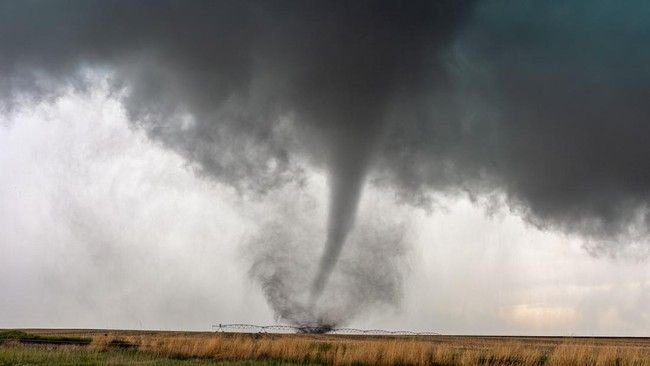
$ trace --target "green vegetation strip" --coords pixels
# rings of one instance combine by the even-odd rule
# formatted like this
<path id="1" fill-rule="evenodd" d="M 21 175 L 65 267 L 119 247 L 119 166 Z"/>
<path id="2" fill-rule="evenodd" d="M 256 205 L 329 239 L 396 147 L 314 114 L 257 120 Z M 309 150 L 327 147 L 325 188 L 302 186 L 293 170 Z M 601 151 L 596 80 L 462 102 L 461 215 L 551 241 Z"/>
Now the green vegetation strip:
<path id="1" fill-rule="evenodd" d="M 141 352 L 133 349 L 134 345 L 122 340 L 114 340 L 109 344 L 110 350 L 94 350 L 85 346 L 91 343 L 91 338 L 48 335 L 37 335 L 15 330 L 8 331 L 0 331 L 0 366 L 51 365 L 55 366 L 72 365 L 88 366 L 93 365 L 143 365 L 166 366 L 192 365 L 245 366 L 271 366 L 288 365 L 292 364 L 280 361 L 262 361 L 226 362 L 207 359 L 185 358 L 171 358 L 151 352 Z M 68 345 L 74 347 L 58 347 Z M 48 345 L 57 347 L 43 347 Z"/>
<path id="2" fill-rule="evenodd" d="M 50 335 L 34 335 L 22 331 L 12 330 L 7 331 L 0 331 L 0 344 L 1 344 L 7 341 L 17 341 L 21 343 L 53 344 L 58 345 L 79 345 L 81 346 L 90 344 L 93 339 L 86 337 L 73 337 Z"/>
<path id="3" fill-rule="evenodd" d="M 177 360 L 146 353 L 119 350 L 107 351 L 90 351 L 83 349 L 48 349 L 29 347 L 0 347 L 0 366 L 49 365 L 55 366 L 72 365 L 88 366 L 95 365 L 143 365 L 166 366 L 179 366 L 186 365 L 201 366 L 206 365 L 241 366 L 254 365 L 267 366 L 284 365 L 284 363 L 276 362 L 233 362 L 233 363 L 194 359 L 190 360 Z"/>

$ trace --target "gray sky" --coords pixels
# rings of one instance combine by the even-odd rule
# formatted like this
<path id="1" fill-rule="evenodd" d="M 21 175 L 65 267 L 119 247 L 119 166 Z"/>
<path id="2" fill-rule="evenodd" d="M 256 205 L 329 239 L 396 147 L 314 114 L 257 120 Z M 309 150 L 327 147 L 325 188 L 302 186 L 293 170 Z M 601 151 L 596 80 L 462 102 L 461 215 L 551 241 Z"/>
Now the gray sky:
<path id="1" fill-rule="evenodd" d="M 0 179 L 1 269 L 0 325 L 203 328 L 211 323 L 236 321 L 426 329 L 472 333 L 639 334 L 648 327 L 647 299 L 650 222 L 650 143 L 650 50 L 650 4 L 646 1 L 581 0 L 569 2 L 484 0 L 390 1 L 210 1 L 198 0 L 45 2 L 8 0 L 0 3 L 0 146 L 2 175 Z"/>
<path id="2" fill-rule="evenodd" d="M 282 189 L 261 200 L 241 198 L 231 188 L 198 177 L 178 155 L 149 140 L 141 131 L 130 129 L 120 103 L 108 95 L 100 79 L 89 94 L 70 92 L 54 103 L 26 104 L 12 115 L 3 117 L 0 133 L 0 164 L 4 173 L 0 182 L 0 223 L 2 228 L 0 266 L 0 327 L 81 327 L 207 330 L 212 323 L 243 322 L 271 323 L 275 321 L 258 284 L 248 277 L 249 260 L 241 250 L 273 211 L 285 204 L 284 210 L 304 210 L 314 212 L 314 222 L 324 221 L 326 182 L 323 170 L 311 169 L 304 189 Z M 358 316 L 350 325 L 373 328 L 425 329 L 451 333 L 597 334 L 646 335 L 649 328 L 650 272 L 646 261 L 629 258 L 591 257 L 577 238 L 538 230 L 505 210 L 488 218 L 483 209 L 465 198 L 440 197 L 440 206 L 429 215 L 420 209 L 395 204 L 391 190 L 372 188 L 365 191 L 360 213 L 379 212 L 401 217 L 407 224 L 408 252 L 405 256 L 404 298 L 399 308 L 376 309 Z"/>

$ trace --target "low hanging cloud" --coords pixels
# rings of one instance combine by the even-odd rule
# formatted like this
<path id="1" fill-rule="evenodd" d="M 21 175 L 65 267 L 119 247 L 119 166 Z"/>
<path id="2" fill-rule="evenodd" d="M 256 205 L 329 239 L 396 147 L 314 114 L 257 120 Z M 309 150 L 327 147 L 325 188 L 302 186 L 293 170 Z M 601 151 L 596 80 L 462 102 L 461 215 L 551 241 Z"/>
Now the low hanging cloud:
<path id="1" fill-rule="evenodd" d="M 327 170 L 330 189 L 328 221 L 323 238 L 311 239 L 326 244 L 319 267 L 308 270 L 315 279 L 310 285 L 286 284 L 295 274 L 283 272 L 279 255 L 301 241 L 289 236 L 256 247 L 251 274 L 260 281 L 280 317 L 300 323 L 275 303 L 299 293 L 316 301 L 324 291 L 347 241 L 359 248 L 378 239 L 353 239 L 358 204 L 367 179 L 396 191 L 405 202 L 430 206 L 433 194 L 465 192 L 473 197 L 496 197 L 534 225 L 585 237 L 593 249 L 614 252 L 623 244 L 646 245 L 649 232 L 650 175 L 648 169 L 650 123 L 650 50 L 644 46 L 650 34 L 650 8 L 642 1 L 577 1 L 560 3 L 543 1 L 446 1 L 381 2 L 375 1 L 336 2 L 250 1 L 145 1 L 130 3 L 115 1 L 63 2 L 5 1 L 0 4 L 0 100 L 5 111 L 26 100 L 54 98 L 62 87 L 88 88 L 83 72 L 105 72 L 134 126 L 182 156 L 201 175 L 232 186 L 244 194 L 264 194 L 288 184 L 301 183 L 306 165 Z M 376 297 L 379 304 L 399 289 L 399 281 L 388 281 Z M 272 223 L 260 234 L 271 239 L 287 234 L 272 228 L 290 223 L 280 218 L 281 224 Z M 351 278 L 369 278 L 367 270 L 360 270 Z M 387 271 L 399 271 L 398 266 L 387 266 Z M 384 252 L 394 247 L 379 245 Z M 278 282 L 273 277 L 287 275 Z"/>
<path id="2" fill-rule="evenodd" d="M 631 241 L 647 243 L 649 217 L 648 210 L 650 179 L 645 168 L 650 152 L 646 137 L 650 131 L 650 108 L 646 102 L 650 94 L 650 52 L 642 45 L 650 30 L 650 10 L 643 2 L 583 1 L 551 4 L 539 1 L 506 2 L 484 1 L 479 4 L 474 18 L 449 55 L 454 84 L 453 92 L 434 96 L 422 110 L 401 109 L 403 113 L 413 116 L 413 123 L 398 122 L 394 126 L 383 167 L 390 179 L 400 182 L 407 196 L 417 201 L 432 190 L 461 188 L 473 194 L 502 192 L 509 206 L 537 226 L 583 235 L 605 250 Z"/>

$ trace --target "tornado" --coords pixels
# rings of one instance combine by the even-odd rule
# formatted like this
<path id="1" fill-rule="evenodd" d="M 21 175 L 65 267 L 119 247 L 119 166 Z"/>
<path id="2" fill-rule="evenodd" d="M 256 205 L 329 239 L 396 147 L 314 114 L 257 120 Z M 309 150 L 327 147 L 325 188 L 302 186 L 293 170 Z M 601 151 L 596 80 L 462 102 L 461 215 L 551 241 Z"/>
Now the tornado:
<path id="1" fill-rule="evenodd" d="M 91 0 L 78 4 L 11 0 L 0 2 L 0 110 L 9 110 L 25 96 L 37 100 L 51 100 L 70 87 L 88 86 L 89 91 L 101 79 L 118 98 L 132 126 L 160 145 L 181 156 L 199 176 L 231 187 L 243 196 L 261 197 L 305 181 L 305 175 L 311 168 L 327 172 L 329 192 L 325 235 L 309 237 L 309 244 L 291 234 L 299 222 L 283 213 L 276 215 L 279 225 L 263 225 L 251 248 L 251 275 L 258 281 L 277 317 L 295 324 L 339 324 L 372 304 L 398 303 L 401 267 L 389 261 L 400 251 L 398 230 L 382 226 L 380 236 L 370 238 L 356 214 L 368 175 L 377 172 L 394 188 L 407 190 L 432 186 L 430 179 L 441 174 L 420 174 L 433 169 L 421 167 L 444 159 L 456 167 L 455 150 L 444 143 L 461 139 L 452 116 L 431 118 L 433 101 L 456 94 L 448 59 L 461 29 L 470 24 L 477 0 L 352 1 L 322 0 L 305 2 L 288 0 L 192 1 L 163 0 L 154 7 L 147 2 L 119 2 Z M 344 271 L 335 288 L 329 278 L 348 254 L 355 258 L 352 271 Z M 326 288 L 338 298 L 319 301 Z M 356 226 L 355 246 L 344 252 Z"/>
<path id="2" fill-rule="evenodd" d="M 329 208 L 326 239 L 319 267 L 311 288 L 310 301 L 312 306 L 323 291 L 339 257 L 346 240 L 354 225 L 360 199 L 362 194 L 366 172 L 371 159 L 373 146 L 376 139 L 377 131 L 380 127 L 376 123 L 365 126 L 354 133 L 348 131 L 343 136 L 339 136 L 336 148 L 332 153 L 329 169 Z"/>

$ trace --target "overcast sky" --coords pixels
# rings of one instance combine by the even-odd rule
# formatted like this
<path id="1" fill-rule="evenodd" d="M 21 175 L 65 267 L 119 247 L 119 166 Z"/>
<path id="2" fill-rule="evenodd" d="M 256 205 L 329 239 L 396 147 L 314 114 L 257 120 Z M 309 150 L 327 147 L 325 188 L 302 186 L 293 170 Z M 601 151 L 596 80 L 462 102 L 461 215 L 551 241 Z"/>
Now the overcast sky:
<path id="1" fill-rule="evenodd" d="M 194 1 L 126 2 L 110 1 L 71 2 L 5 1 L 0 6 L 0 327 L 60 327 L 206 330 L 214 323 L 289 323 L 420 330 L 469 334 L 647 335 L 650 324 L 650 179 L 648 174 L 650 121 L 650 50 L 645 45 L 650 34 L 650 6 L 646 1 L 578 1 L 570 2 L 479 0 L 390 2 Z"/>
<path id="2" fill-rule="evenodd" d="M 99 84 L 90 94 L 68 93 L 54 103 L 27 104 L 10 117 L 3 117 L 0 133 L 0 163 L 3 172 L 0 187 L 1 256 L 0 261 L 0 327 L 69 327 L 207 330 L 214 323 L 247 322 L 270 324 L 275 321 L 258 285 L 247 277 L 249 262 L 241 249 L 266 218 L 267 205 L 325 206 L 323 171 L 310 170 L 306 187 L 300 192 L 288 189 L 261 200 L 245 200 L 229 187 L 206 181 L 188 169 L 183 159 L 146 138 L 142 132 L 130 128 L 120 105 Z M 395 205 L 391 191 L 372 189 L 365 193 L 361 210 L 379 207 L 385 215 L 398 215 L 406 220 L 410 239 L 405 297 L 400 307 L 363 314 L 350 325 L 369 328 L 424 329 L 449 333 L 646 335 L 650 325 L 650 270 L 646 261 L 629 258 L 594 257 L 581 247 L 581 241 L 558 233 L 540 231 L 506 211 L 487 217 L 482 208 L 463 198 L 440 197 L 440 206 L 429 214 L 420 209 Z"/>

